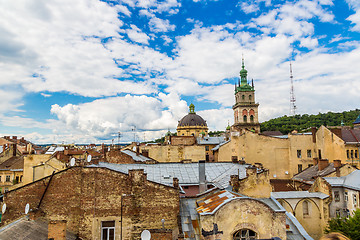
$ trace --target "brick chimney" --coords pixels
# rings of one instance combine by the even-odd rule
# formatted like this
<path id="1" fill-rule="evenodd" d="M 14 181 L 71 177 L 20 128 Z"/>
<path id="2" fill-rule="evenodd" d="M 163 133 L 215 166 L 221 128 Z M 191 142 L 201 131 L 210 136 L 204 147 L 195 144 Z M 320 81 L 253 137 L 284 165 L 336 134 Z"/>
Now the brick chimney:
<path id="1" fill-rule="evenodd" d="M 17 136 L 12 136 L 13 141 L 14 140 L 17 140 Z"/>
<path id="2" fill-rule="evenodd" d="M 48 224 L 48 239 L 57 240 L 66 240 L 66 227 L 67 221 L 65 220 L 50 220 Z"/>
<path id="3" fill-rule="evenodd" d="M 328 168 L 329 162 L 329 160 L 327 159 L 320 159 L 318 165 L 319 171 L 321 171 L 325 169 L 327 166 Z"/>
<path id="4" fill-rule="evenodd" d="M 173 179 L 173 186 L 178 189 L 179 189 L 179 179 L 175 177 Z"/>
<path id="5" fill-rule="evenodd" d="M 313 158 L 313 165 L 315 166 L 319 163 L 319 159 L 317 158 Z"/>
<path id="6" fill-rule="evenodd" d="M 17 144 L 15 143 L 13 144 L 11 144 L 12 152 L 12 156 L 16 156 L 17 150 Z"/>
<path id="7" fill-rule="evenodd" d="M 316 143 L 316 134 L 317 130 L 316 127 L 312 127 L 311 129 L 312 135 L 312 139 L 313 143 Z"/>
<path id="8" fill-rule="evenodd" d="M 237 175 L 231 175 L 230 177 L 230 181 L 229 183 L 231 187 L 232 185 L 232 191 L 238 192 L 240 185 L 239 176 Z"/>
<path id="9" fill-rule="evenodd" d="M 340 168 L 342 165 L 341 160 L 336 160 L 332 161 L 334 162 L 334 168 Z"/>
<path id="10" fill-rule="evenodd" d="M 336 170 L 336 176 L 339 177 L 340 177 L 340 168 L 342 165 L 341 160 L 336 160 L 332 161 L 334 162 L 334 167 Z"/>

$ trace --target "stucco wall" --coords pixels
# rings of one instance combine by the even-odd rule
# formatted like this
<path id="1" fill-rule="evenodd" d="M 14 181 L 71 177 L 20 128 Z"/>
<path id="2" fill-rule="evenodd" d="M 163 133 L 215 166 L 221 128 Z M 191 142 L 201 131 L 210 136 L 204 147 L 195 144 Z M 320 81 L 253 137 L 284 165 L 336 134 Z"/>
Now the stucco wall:
<path id="1" fill-rule="evenodd" d="M 218 235 L 218 239 L 227 240 L 232 240 L 235 232 L 241 229 L 250 229 L 256 232 L 259 239 L 269 239 L 273 237 L 278 237 L 282 239 L 286 239 L 285 218 L 285 213 L 283 212 L 276 213 L 266 205 L 254 199 L 235 199 L 221 207 L 214 215 L 208 215 L 200 216 L 201 226 L 204 231 L 211 231 L 214 227 L 214 223 L 216 223 L 218 227 L 218 231 L 223 233 Z M 201 239 L 207 239 L 203 235 Z"/>

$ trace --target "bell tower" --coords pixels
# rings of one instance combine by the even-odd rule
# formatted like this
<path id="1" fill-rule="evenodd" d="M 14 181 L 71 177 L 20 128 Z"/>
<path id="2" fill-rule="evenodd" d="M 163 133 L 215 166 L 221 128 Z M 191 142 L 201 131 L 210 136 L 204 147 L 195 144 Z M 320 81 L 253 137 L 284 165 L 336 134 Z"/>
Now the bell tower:
<path id="1" fill-rule="evenodd" d="M 252 131 L 256 132 L 260 132 L 260 124 L 258 121 L 258 108 L 259 104 L 255 102 L 255 93 L 253 79 L 250 86 L 247 80 L 247 71 L 244 65 L 244 59 L 242 59 L 242 68 L 240 72 L 240 78 L 237 86 L 235 82 L 235 104 L 233 105 L 234 115 L 234 125 L 232 126 L 235 131 L 239 131 L 241 132 L 246 129 Z"/>

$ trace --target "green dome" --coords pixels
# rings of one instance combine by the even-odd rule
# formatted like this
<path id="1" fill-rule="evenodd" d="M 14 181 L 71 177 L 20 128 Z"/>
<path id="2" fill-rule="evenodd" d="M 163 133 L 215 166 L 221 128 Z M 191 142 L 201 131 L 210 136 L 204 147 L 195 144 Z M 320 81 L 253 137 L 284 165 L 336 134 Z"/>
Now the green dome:
<path id="1" fill-rule="evenodd" d="M 228 126 L 227 125 L 226 130 L 230 130 L 231 128 L 232 127 Z"/>

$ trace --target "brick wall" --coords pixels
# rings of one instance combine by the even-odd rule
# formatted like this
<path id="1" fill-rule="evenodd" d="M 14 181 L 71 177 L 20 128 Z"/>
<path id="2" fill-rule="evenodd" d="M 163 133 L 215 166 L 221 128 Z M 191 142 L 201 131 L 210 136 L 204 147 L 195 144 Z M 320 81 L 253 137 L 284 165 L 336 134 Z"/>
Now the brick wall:
<path id="1" fill-rule="evenodd" d="M 66 220 L 68 229 L 84 239 L 100 239 L 100 234 L 101 221 L 115 220 L 116 235 L 120 232 L 121 206 L 123 206 L 123 239 L 139 239 L 143 229 L 162 229 L 161 219 L 166 219 L 165 227 L 169 229 L 177 229 L 177 219 L 179 212 L 179 194 L 177 189 L 152 182 L 146 180 L 146 175 L 140 170 L 130 171 L 129 175 L 103 168 L 93 168 L 73 167 L 55 174 L 44 197 L 39 210 L 49 220 Z M 50 176 L 43 179 L 6 193 L 3 200 L 7 205 L 7 210 L 3 217 L 1 225 L 6 224 L 24 215 L 24 210 L 26 203 L 30 203 L 30 209 L 35 210 L 49 181 Z"/>
<path id="2" fill-rule="evenodd" d="M 172 136 L 171 139 L 171 145 L 194 145 L 196 142 L 196 138 L 193 136 Z"/>
<path id="3" fill-rule="evenodd" d="M 110 152 L 107 153 L 106 160 L 107 162 L 112 163 L 120 164 L 124 163 L 128 164 L 130 163 L 134 163 L 134 161 L 132 157 L 122 152 L 118 149 L 111 149 Z"/>

